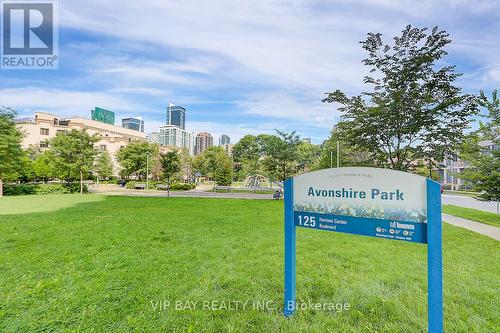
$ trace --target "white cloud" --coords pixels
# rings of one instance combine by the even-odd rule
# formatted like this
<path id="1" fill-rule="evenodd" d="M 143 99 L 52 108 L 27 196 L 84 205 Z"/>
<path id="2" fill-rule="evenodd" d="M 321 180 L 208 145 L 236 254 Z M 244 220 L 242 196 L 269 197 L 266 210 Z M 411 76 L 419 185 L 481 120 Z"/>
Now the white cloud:
<path id="1" fill-rule="evenodd" d="M 293 119 L 294 121 L 313 125 L 320 128 L 332 128 L 334 124 L 338 121 L 339 114 L 331 104 L 323 104 L 319 98 L 316 100 L 299 101 L 286 93 L 271 93 L 267 94 L 261 94 L 252 96 L 248 99 L 239 103 L 240 107 L 248 114 L 257 115 L 273 118 L 284 119 Z"/>
<path id="2" fill-rule="evenodd" d="M 97 106 L 103 107 L 112 110 L 129 111 L 136 110 L 140 107 L 133 101 L 104 93 L 77 91 L 71 91 L 56 89 L 45 89 L 30 87 L 22 88 L 0 89 L 0 100 L 2 104 L 10 106 L 17 110 L 20 115 L 25 116 L 31 116 L 34 111 L 42 111 L 64 116 L 81 116 L 90 117 L 90 110 Z"/>
<path id="3" fill-rule="evenodd" d="M 334 105 L 321 104 L 325 92 L 339 88 L 350 94 L 359 93 L 366 70 L 361 63 L 365 53 L 357 42 L 364 39 L 367 32 L 382 32 L 386 43 L 408 23 L 419 26 L 437 25 L 449 31 L 454 42 L 450 48 L 450 56 L 457 56 L 473 64 L 461 81 L 473 91 L 499 84 L 498 56 L 500 49 L 497 34 L 500 28 L 500 12 L 496 11 L 497 0 L 424 0 L 416 2 L 411 0 L 340 0 L 336 1 L 312 0 L 278 1 L 266 0 L 239 1 L 225 0 L 203 1 L 194 0 L 180 1 L 151 0 L 147 1 L 99 0 L 67 1 L 60 6 L 61 26 L 113 37 L 108 45 L 89 42 L 74 41 L 67 46 L 73 53 L 86 52 L 90 57 L 82 70 L 81 85 L 88 79 L 106 86 L 103 92 L 74 92 L 55 89 L 30 88 L 17 90 L 9 97 L 5 90 L 0 92 L 3 103 L 28 109 L 42 108 L 87 113 L 95 104 L 135 115 L 144 112 L 147 129 L 159 125 L 164 106 L 170 101 L 186 105 L 232 102 L 237 106 L 238 118 L 228 111 L 224 123 L 187 121 L 197 131 L 205 130 L 218 135 L 231 131 L 230 135 L 237 137 L 244 134 L 271 131 L 276 127 L 292 127 L 312 133 L 325 132 L 339 119 Z M 482 26 L 484 15 L 490 19 Z"/>

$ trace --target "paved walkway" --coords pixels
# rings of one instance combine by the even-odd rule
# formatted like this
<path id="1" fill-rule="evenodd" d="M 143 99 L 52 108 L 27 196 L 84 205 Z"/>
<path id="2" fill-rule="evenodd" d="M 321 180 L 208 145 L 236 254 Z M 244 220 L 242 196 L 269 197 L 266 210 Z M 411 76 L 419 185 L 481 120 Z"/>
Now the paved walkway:
<path id="1" fill-rule="evenodd" d="M 497 203 L 489 201 L 480 201 L 474 198 L 466 196 L 456 195 L 442 194 L 442 203 L 447 204 L 459 206 L 469 208 L 481 210 L 489 212 L 496 213 L 497 211 Z"/>
<path id="2" fill-rule="evenodd" d="M 487 236 L 496 240 L 500 242 L 500 228 L 481 223 L 472 221 L 462 218 L 446 214 L 442 214 L 443 221 L 449 224 L 467 229 L 480 234 Z"/>
<path id="3" fill-rule="evenodd" d="M 186 191 L 170 191 L 170 197 L 191 197 L 214 198 L 250 199 L 273 199 L 273 194 L 261 194 L 249 192 L 248 193 L 228 192 L 230 193 L 222 192 L 209 192 L 198 189 Z M 88 188 L 90 192 L 108 195 L 140 196 L 149 197 L 167 197 L 167 191 L 149 190 L 135 190 L 123 188 L 117 185 L 101 184 L 101 185 Z"/>

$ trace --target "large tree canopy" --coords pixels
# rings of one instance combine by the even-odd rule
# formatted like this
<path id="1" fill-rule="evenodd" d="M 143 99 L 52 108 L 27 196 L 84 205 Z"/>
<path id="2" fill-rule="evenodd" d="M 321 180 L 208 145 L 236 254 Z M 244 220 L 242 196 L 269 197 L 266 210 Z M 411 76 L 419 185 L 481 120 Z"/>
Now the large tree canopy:
<path id="1" fill-rule="evenodd" d="M 91 172 L 97 151 L 93 145 L 98 141 L 97 135 L 90 135 L 84 130 L 79 130 L 73 129 L 70 131 L 58 134 L 50 140 L 50 145 L 51 149 L 54 154 L 57 169 L 60 170 L 61 175 L 67 180 L 79 177 L 80 181 L 80 193 L 83 194 L 83 177 Z"/>
<path id="2" fill-rule="evenodd" d="M 364 82 L 374 89 L 351 98 L 339 90 L 328 93 L 323 102 L 340 104 L 339 111 L 343 114 L 338 128 L 344 140 L 354 147 L 370 152 L 372 160 L 378 165 L 406 171 L 413 168 L 419 162 L 434 163 L 443 159 L 444 154 L 453 154 L 454 149 L 463 137 L 463 132 L 468 126 L 470 116 L 478 112 L 477 97 L 462 93 L 462 89 L 455 85 L 456 79 L 461 75 L 455 71 L 455 66 L 441 65 L 443 57 L 447 55 L 445 48 L 451 41 L 448 34 L 436 27 L 431 30 L 407 26 L 399 36 L 394 37 L 393 45 L 385 44 L 382 40 L 382 35 L 378 33 L 369 33 L 367 39 L 360 44 L 368 53 L 368 57 L 362 62 L 370 68 L 370 75 L 365 77 Z"/>
<path id="3" fill-rule="evenodd" d="M 141 180 L 146 177 L 146 170 L 148 166 L 147 164 L 148 160 L 154 162 L 159 153 L 159 149 L 158 145 L 140 141 L 135 141 L 124 147 L 119 150 L 116 156 L 119 163 L 120 163 L 122 176 L 127 177 L 134 176 Z M 152 162 L 151 166 L 153 166 Z"/>
<path id="4" fill-rule="evenodd" d="M 0 107 L 0 196 L 3 196 L 3 179 L 11 173 L 14 173 L 18 168 L 24 153 L 21 147 L 22 133 L 17 129 L 13 120 L 16 114 L 14 110 L 4 107 Z"/>
<path id="5" fill-rule="evenodd" d="M 459 176 L 468 180 L 474 187 L 474 189 L 480 193 L 478 197 L 481 199 L 491 201 L 500 201 L 500 103 L 496 89 L 493 93 L 491 101 L 485 96 L 484 91 L 480 93 L 480 104 L 487 109 L 488 113 L 486 116 L 489 121 L 485 123 L 482 123 L 479 130 L 470 134 L 465 141 L 461 148 L 461 158 L 469 163 L 469 168 Z M 488 144 L 492 149 L 485 148 L 479 145 L 480 140 Z"/>

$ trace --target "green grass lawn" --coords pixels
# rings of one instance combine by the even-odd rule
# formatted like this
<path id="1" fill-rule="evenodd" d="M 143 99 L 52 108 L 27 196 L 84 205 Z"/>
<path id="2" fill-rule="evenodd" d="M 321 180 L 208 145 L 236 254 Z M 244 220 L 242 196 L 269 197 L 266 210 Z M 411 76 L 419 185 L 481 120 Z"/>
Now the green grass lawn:
<path id="1" fill-rule="evenodd" d="M 453 205 L 443 205 L 442 211 L 444 213 L 460 217 L 474 221 L 498 227 L 500 227 L 500 214 L 491 213 L 479 210 L 462 207 Z"/>
<path id="2" fill-rule="evenodd" d="M 290 320 L 281 315 L 283 296 L 283 201 L 175 198 L 107 197 L 93 202 L 88 194 L 75 206 L 72 196 L 42 197 L 62 205 L 59 210 L 25 214 L 0 215 L 0 332 L 62 331 L 85 332 L 391 332 L 425 332 L 427 327 L 426 300 L 427 278 L 425 245 L 314 230 L 300 229 L 297 235 L 297 297 L 300 302 L 325 303 L 349 303 L 351 309 L 342 312 L 306 310 L 297 312 Z M 500 292 L 498 281 L 500 274 L 500 242 L 445 223 L 444 230 L 445 332 L 496 332 L 500 321 Z M 267 310 L 204 310 L 200 305 L 214 301 L 219 303 L 269 301 Z M 197 309 L 180 311 L 171 306 L 159 309 L 158 302 L 197 301 Z M 39 201 L 39 197 L 24 197 L 12 205 L 29 206 L 29 202 Z"/>

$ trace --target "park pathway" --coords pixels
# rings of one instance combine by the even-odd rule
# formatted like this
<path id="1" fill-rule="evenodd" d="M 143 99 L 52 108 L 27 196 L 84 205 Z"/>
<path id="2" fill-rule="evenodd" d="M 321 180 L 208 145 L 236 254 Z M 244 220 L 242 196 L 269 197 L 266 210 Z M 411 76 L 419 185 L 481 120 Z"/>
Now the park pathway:
<path id="1" fill-rule="evenodd" d="M 449 224 L 467 229 L 480 234 L 487 236 L 496 240 L 500 242 L 500 228 L 477 222 L 472 221 L 462 218 L 446 214 L 442 214 L 443 221 Z"/>

